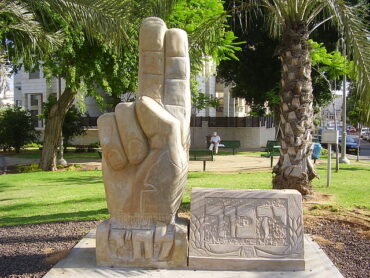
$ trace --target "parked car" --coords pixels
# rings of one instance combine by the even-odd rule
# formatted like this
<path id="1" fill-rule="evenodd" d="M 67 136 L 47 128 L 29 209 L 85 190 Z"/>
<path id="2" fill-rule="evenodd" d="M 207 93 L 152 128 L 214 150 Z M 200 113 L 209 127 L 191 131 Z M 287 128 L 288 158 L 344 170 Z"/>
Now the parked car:
<path id="1" fill-rule="evenodd" d="M 366 133 L 361 137 L 365 140 L 368 141 L 370 141 L 370 132 Z"/>
<path id="2" fill-rule="evenodd" d="M 356 134 L 357 132 L 356 128 L 352 127 L 348 130 L 349 135 L 350 134 Z"/>
<path id="3" fill-rule="evenodd" d="M 362 128 L 361 131 L 361 138 L 363 138 L 369 135 L 370 132 L 369 128 Z"/>
<path id="4" fill-rule="evenodd" d="M 346 139 L 346 153 L 350 153 L 357 154 L 357 151 L 361 150 L 358 144 L 356 139 L 350 136 L 347 136 Z M 341 151 L 341 147 L 342 139 L 340 136 L 339 141 L 339 151 Z"/>

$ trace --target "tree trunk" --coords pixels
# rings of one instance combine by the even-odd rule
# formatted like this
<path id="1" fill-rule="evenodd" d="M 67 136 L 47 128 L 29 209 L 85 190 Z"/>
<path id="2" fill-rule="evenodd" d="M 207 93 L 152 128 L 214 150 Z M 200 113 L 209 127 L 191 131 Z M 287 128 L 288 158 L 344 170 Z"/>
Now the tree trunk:
<path id="1" fill-rule="evenodd" d="M 60 140 L 61 131 L 65 116 L 68 110 L 72 104 L 75 96 L 75 93 L 69 88 L 65 88 L 63 93 L 58 100 L 56 104 L 54 104 L 50 110 L 46 124 L 44 132 L 43 148 L 40 163 L 40 168 L 45 171 L 52 171 L 56 170 L 56 158 L 57 150 Z"/>
<path id="2" fill-rule="evenodd" d="M 278 189 L 296 189 L 304 195 L 311 194 L 312 190 L 311 180 L 317 176 L 313 164 L 311 157 L 312 151 L 312 137 L 311 133 L 313 126 L 313 100 L 311 74 L 311 62 L 309 57 L 308 34 L 304 26 L 295 26 L 294 28 L 288 29 L 284 33 L 279 52 L 281 60 L 282 70 L 282 83 L 280 113 L 280 129 L 281 154 L 278 162 L 272 172 L 276 174 L 273 179 L 273 188 Z"/>

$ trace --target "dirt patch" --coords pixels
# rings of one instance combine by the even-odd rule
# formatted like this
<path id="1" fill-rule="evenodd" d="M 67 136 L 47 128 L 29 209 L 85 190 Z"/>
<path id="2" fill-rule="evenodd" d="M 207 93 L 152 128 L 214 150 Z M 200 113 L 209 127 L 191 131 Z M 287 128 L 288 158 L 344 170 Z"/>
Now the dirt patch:
<path id="1" fill-rule="evenodd" d="M 68 255 L 69 251 L 82 237 L 99 223 L 98 221 L 84 221 L 74 222 L 70 221 L 68 222 L 62 222 L 42 224 L 14 226 L 8 227 L 0 227 L 0 277 L 41 277 L 55 264 L 61 259 Z"/>
<path id="2" fill-rule="evenodd" d="M 368 236 L 370 229 L 370 224 L 356 219 L 355 219 L 347 215 L 330 215 L 328 214 L 324 216 L 305 215 L 305 233 L 313 234 L 313 239 L 317 242 L 340 271 L 346 278 L 357 278 L 370 277 L 370 242 Z"/>
<path id="3" fill-rule="evenodd" d="M 90 230 L 98 225 L 99 221 L 84 221 L 74 222 L 64 222 L 4 227 L 0 227 L 0 277 L 12 278 L 15 277 L 41 277 L 54 265 L 60 260 L 68 255 L 70 249 Z M 350 215 L 339 215 L 332 213 L 328 210 L 325 215 L 305 215 L 305 233 L 312 234 L 314 239 L 321 247 L 346 278 L 357 278 L 370 277 L 370 244 L 369 240 L 370 228 L 369 221 L 365 221 L 366 215 L 361 214 L 357 211 L 353 212 L 348 212 Z M 180 213 L 181 217 L 189 217 L 189 211 Z M 352 214 L 358 218 L 350 216 Z"/>

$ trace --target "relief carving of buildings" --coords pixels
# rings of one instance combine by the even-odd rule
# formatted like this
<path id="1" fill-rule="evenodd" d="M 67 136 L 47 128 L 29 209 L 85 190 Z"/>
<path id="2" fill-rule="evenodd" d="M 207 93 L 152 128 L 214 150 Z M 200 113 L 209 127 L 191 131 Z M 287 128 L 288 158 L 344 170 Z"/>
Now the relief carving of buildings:
<path id="1" fill-rule="evenodd" d="M 216 268 L 228 268 L 227 263 L 231 262 L 234 267 L 237 260 L 242 268 L 248 268 L 249 263 L 254 262 L 257 269 L 267 259 L 283 268 L 283 263 L 287 258 L 296 263 L 297 269 L 304 267 L 303 238 L 303 225 L 301 201 L 301 196 L 298 192 L 291 190 L 275 191 L 255 190 L 236 190 L 197 188 L 193 188 L 191 208 L 189 266 L 202 267 L 215 264 Z M 227 262 L 226 264 L 216 265 L 221 261 Z"/>

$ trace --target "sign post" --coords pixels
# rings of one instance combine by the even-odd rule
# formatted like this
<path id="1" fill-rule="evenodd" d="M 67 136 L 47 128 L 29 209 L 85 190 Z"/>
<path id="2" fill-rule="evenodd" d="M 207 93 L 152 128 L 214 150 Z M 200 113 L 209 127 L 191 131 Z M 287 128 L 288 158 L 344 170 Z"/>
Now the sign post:
<path id="1" fill-rule="evenodd" d="M 327 172 L 327 187 L 329 187 L 331 183 L 331 160 L 332 150 L 332 146 L 329 142 L 328 147 L 328 155 Z"/>
<path id="2" fill-rule="evenodd" d="M 332 144 L 338 144 L 338 130 L 324 130 L 322 134 L 322 136 L 321 143 L 325 143 L 328 144 L 328 154 L 327 173 L 327 187 L 330 186 L 331 182 L 331 158 Z"/>

